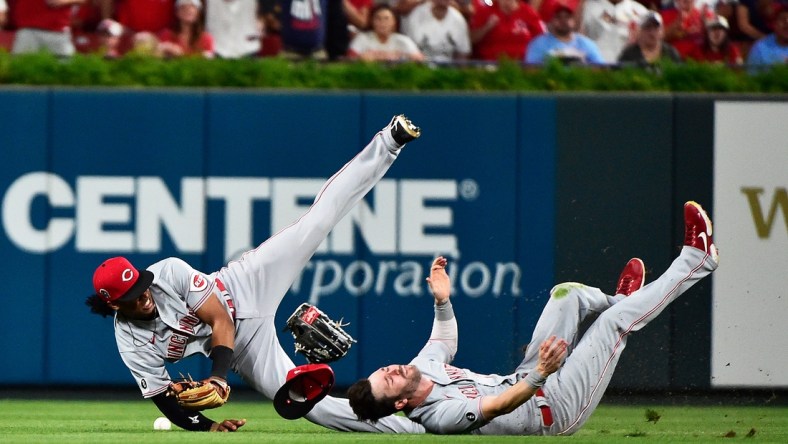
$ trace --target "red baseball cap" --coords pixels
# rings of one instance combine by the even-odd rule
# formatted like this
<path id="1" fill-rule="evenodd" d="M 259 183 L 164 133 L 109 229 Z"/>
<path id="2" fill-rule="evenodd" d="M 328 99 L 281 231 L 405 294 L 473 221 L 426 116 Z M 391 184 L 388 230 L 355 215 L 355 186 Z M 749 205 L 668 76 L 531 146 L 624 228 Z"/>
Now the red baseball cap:
<path id="1" fill-rule="evenodd" d="M 139 271 L 124 257 L 115 257 L 107 260 L 100 265 L 95 271 L 93 277 L 93 284 L 96 294 L 106 302 L 121 301 L 127 301 L 135 299 L 144 293 L 150 286 L 154 277 L 153 273 L 147 270 Z"/>
<path id="2" fill-rule="evenodd" d="M 330 392 L 335 380 L 333 371 L 327 364 L 308 364 L 293 368 L 288 372 L 285 384 L 277 392 L 273 401 L 277 413 L 284 418 L 292 420 L 300 418 L 307 414 L 310 410 Z"/>
<path id="3" fill-rule="evenodd" d="M 557 0 L 550 6 L 548 10 L 548 14 L 546 14 L 550 17 L 545 20 L 550 21 L 555 17 L 558 12 L 563 11 L 567 11 L 572 14 L 575 14 L 578 4 L 573 0 Z"/>

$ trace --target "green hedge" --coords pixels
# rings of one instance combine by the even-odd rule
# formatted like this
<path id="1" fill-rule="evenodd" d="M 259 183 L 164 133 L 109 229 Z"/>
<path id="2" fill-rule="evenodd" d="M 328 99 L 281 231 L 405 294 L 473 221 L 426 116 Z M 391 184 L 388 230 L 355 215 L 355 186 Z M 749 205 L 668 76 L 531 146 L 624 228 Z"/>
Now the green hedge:
<path id="1" fill-rule="evenodd" d="M 245 88 L 297 88 L 343 90 L 347 89 L 362 90 L 374 89 L 420 91 L 640 91 L 788 93 L 788 66 L 778 66 L 757 75 L 749 75 L 744 71 L 708 64 L 664 65 L 657 72 L 638 69 L 595 69 L 563 66 L 557 60 L 541 69 L 525 68 L 514 62 L 503 61 L 496 66 L 436 67 L 418 64 L 335 63 L 295 62 L 274 58 L 239 60 L 207 60 L 199 58 L 161 60 L 133 55 L 114 61 L 91 55 L 78 55 L 70 59 L 58 59 L 45 53 L 15 56 L 0 51 L 0 84 L 132 87 L 222 87 Z"/>

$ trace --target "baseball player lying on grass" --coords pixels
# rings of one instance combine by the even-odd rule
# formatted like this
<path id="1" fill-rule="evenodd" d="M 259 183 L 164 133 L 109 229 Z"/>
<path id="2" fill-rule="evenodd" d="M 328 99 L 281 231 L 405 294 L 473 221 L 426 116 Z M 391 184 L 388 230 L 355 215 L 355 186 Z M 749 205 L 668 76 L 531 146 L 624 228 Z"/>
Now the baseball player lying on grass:
<path id="1" fill-rule="evenodd" d="M 166 417 L 179 427 L 195 431 L 234 431 L 245 424 L 244 419 L 231 419 L 215 422 L 202 415 L 199 410 L 221 406 L 231 393 L 225 379 L 230 369 L 234 370 L 252 387 L 272 400 L 294 364 L 279 344 L 274 323 L 275 311 L 294 280 L 333 227 L 383 176 L 396 159 L 404 145 L 420 136 L 420 129 L 400 114 L 380 131 L 364 149 L 325 183 L 310 209 L 298 220 L 217 272 L 206 274 L 194 269 L 180 259 L 168 258 L 140 271 L 122 257 L 109 258 L 96 269 L 93 279 L 95 293 L 86 300 L 93 312 L 105 316 L 114 315 L 115 335 L 121 358 L 133 375 L 145 398 L 151 399 Z M 397 433 L 424 433 L 423 427 L 405 418 L 393 417 L 373 424 L 356 420 L 346 399 L 325 397 L 306 416 L 307 420 L 334 430 Z M 164 362 L 174 362 L 196 354 L 208 355 L 213 363 L 210 377 L 197 383 L 172 382 Z"/>
<path id="2" fill-rule="evenodd" d="M 434 261 L 428 282 L 435 299 L 435 317 L 430 340 L 410 365 L 387 365 L 354 384 L 348 391 L 351 406 L 359 418 L 374 423 L 400 410 L 434 434 L 465 433 L 511 435 L 570 435 L 580 429 L 596 408 L 610 380 L 630 333 L 641 329 L 662 312 L 669 303 L 718 267 L 717 249 L 712 242 L 712 224 L 703 209 L 696 202 L 687 202 L 684 207 L 685 239 L 681 252 L 662 276 L 643 288 L 643 263 L 638 259 L 630 260 L 621 275 L 616 296 L 608 296 L 598 289 L 576 283 L 559 284 L 551 290 L 550 297 L 538 321 L 524 359 L 512 374 L 504 376 L 479 374 L 450 365 L 457 350 L 457 325 L 449 298 L 451 285 L 445 270 L 446 260 L 440 257 Z M 582 337 L 578 339 L 578 327 L 589 313 L 601 313 Z"/>

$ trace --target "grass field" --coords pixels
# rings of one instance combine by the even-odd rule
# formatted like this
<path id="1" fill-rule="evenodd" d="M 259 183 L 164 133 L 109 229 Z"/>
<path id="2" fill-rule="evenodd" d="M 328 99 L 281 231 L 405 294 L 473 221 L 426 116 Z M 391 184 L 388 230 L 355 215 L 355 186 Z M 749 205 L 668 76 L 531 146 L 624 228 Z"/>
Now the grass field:
<path id="1" fill-rule="evenodd" d="M 327 444 L 381 442 L 517 442 L 556 439 L 587 443 L 646 442 L 725 442 L 731 440 L 788 443 L 788 407 L 780 406 L 764 407 L 742 406 L 682 406 L 616 405 L 602 404 L 582 430 L 573 436 L 560 438 L 403 435 L 398 436 L 332 432 L 303 420 L 287 421 L 278 417 L 270 403 L 247 401 L 232 402 L 208 415 L 213 418 L 247 418 L 248 424 L 238 432 L 229 434 L 190 433 L 181 430 L 153 431 L 152 425 L 155 418 L 161 415 L 150 401 L 89 401 L 0 399 L 0 443 L 102 443 L 131 444 L 223 442 L 242 443 L 309 443 L 321 441 Z"/>

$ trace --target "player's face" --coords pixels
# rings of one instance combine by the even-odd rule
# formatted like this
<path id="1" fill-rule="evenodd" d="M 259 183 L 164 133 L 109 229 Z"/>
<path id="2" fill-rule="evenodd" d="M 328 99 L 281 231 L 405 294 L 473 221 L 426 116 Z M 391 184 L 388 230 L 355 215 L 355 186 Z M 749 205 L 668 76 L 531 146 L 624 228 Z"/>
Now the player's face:
<path id="1" fill-rule="evenodd" d="M 390 365 L 379 369 L 373 373 L 368 378 L 370 382 L 373 396 L 377 399 L 409 399 L 415 392 L 421 379 L 421 373 L 419 369 L 412 365 Z"/>
<path id="2" fill-rule="evenodd" d="M 141 296 L 136 299 L 129 301 L 120 301 L 116 302 L 116 309 L 125 316 L 132 319 L 150 319 L 155 316 L 156 306 L 151 294 L 150 290 L 146 290 Z"/>

